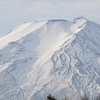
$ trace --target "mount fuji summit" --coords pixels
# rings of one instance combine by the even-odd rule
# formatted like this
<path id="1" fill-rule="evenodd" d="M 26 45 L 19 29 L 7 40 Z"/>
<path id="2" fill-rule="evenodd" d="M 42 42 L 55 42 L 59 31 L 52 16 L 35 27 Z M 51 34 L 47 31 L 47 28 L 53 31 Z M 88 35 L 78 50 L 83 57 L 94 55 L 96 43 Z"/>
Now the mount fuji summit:
<path id="1" fill-rule="evenodd" d="M 39 21 L 41 22 L 36 21 L 27 23 L 25 23 L 15 28 L 8 33 L 1 37 L 0 38 L 0 100 L 46 100 L 47 96 L 50 94 L 56 97 L 57 99 L 58 100 L 62 100 L 65 96 L 69 98 L 71 99 L 69 100 L 77 100 L 85 95 L 85 94 L 91 99 L 95 98 L 100 92 L 100 25 L 87 19 L 83 17 L 80 17 L 70 21 L 64 20 L 58 19 L 60 20 L 55 20 Z"/>

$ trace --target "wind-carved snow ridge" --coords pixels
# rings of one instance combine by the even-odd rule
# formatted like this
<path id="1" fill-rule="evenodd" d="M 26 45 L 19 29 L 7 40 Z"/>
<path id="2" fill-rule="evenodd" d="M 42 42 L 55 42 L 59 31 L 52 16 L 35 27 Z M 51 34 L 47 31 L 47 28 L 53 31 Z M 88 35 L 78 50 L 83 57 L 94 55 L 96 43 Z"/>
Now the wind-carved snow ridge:
<path id="1" fill-rule="evenodd" d="M 37 22 L 24 23 L 24 24 L 12 30 L 11 32 L 0 38 L 0 42 L 2 43 L 0 46 L 0 96 L 0 100 L 46 100 L 47 95 L 50 94 L 54 95 L 58 100 L 61 100 L 65 95 L 71 99 L 77 100 L 78 99 L 85 94 L 86 94 L 92 99 L 97 96 L 100 92 L 100 57 L 100 25 L 97 24 L 88 20 L 83 17 L 80 17 L 75 19 L 71 21 L 63 20 L 52 20 Z"/>

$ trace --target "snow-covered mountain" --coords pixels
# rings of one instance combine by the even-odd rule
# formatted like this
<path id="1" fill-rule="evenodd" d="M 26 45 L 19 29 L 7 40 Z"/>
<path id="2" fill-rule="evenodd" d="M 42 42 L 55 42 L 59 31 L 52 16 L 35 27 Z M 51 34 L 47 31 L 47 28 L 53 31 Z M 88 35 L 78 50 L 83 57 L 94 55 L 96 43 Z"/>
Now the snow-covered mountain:
<path id="1" fill-rule="evenodd" d="M 85 94 L 86 94 L 92 98 L 93 98 L 100 93 L 100 25 L 97 24 L 82 17 L 75 19 L 71 21 L 63 20 L 52 20 L 37 22 L 33 22 L 25 23 L 22 25 L 14 29 L 7 34 L 0 38 L 0 100 L 46 100 L 47 95 L 50 94 L 54 95 L 59 100 L 61 100 L 65 95 L 71 99 L 76 99 Z"/>

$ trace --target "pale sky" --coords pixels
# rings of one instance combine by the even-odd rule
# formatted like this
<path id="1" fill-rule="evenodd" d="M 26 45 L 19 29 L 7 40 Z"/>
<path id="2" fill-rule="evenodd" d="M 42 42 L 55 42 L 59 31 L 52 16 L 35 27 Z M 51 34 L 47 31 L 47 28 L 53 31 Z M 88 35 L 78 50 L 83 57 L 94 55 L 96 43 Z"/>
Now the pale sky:
<path id="1" fill-rule="evenodd" d="M 100 0 L 0 0 L 0 36 L 6 33 L 7 33 L 15 27 L 16 27 L 24 23 L 24 22 L 37 21 L 53 19 L 65 19 L 70 21 L 71 20 L 75 18 L 83 16 L 84 17 L 99 24 L 100 24 Z"/>

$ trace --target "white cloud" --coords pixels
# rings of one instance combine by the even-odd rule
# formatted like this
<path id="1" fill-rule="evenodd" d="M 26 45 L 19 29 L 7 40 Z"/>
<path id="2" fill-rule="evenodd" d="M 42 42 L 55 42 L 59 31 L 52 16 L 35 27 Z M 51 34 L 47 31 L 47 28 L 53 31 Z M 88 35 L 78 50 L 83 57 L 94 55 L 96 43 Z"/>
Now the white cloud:
<path id="1" fill-rule="evenodd" d="M 0 27 L 3 27 L 1 28 L 0 29 L 0 33 L 4 32 L 3 30 L 4 27 L 6 31 L 5 32 L 8 31 L 13 28 L 14 27 L 24 22 L 35 20 L 40 20 L 55 19 L 59 18 L 60 19 L 65 19 L 70 20 L 76 17 L 83 16 L 89 19 L 97 22 L 100 23 L 100 13 L 99 15 L 100 9 L 100 0 L 36 0 L 38 1 L 34 0 L 0 0 L 0 21 L 1 23 Z M 7 25 L 6 26 L 6 27 L 3 26 Z M 6 29 L 10 29 L 8 30 Z"/>

